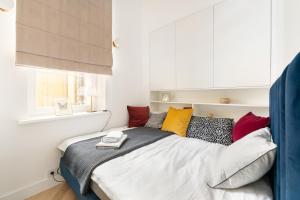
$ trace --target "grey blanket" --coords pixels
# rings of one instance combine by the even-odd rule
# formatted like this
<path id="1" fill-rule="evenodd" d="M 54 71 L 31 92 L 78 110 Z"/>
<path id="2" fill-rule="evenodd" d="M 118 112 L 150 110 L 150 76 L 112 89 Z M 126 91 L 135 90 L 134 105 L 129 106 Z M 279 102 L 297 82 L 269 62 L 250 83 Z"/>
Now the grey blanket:
<path id="1" fill-rule="evenodd" d="M 97 149 L 96 144 L 101 141 L 101 137 L 91 139 L 78 142 L 69 146 L 65 152 L 61 160 L 68 169 L 72 175 L 76 178 L 80 186 L 80 190 L 81 194 L 85 194 L 88 190 L 90 182 L 90 178 L 93 171 L 96 167 L 108 161 L 118 157 L 126 154 L 132 151 L 157 141 L 170 135 L 169 133 L 161 131 L 158 129 L 146 128 L 137 128 L 124 131 L 123 132 L 128 135 L 128 138 L 122 146 L 118 149 Z"/>

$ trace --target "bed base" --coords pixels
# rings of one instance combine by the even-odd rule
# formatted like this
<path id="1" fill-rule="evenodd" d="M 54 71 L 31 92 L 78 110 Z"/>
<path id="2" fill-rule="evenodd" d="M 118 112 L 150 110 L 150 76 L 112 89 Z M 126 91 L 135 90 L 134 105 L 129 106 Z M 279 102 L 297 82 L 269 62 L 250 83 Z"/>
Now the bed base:
<path id="1" fill-rule="evenodd" d="M 64 178 L 66 182 L 72 189 L 75 193 L 78 200 L 102 200 L 91 190 L 85 195 L 81 195 L 80 193 L 80 189 L 79 184 L 76 179 L 69 171 L 63 163 L 64 162 L 60 162 L 60 168 L 61 174 Z"/>

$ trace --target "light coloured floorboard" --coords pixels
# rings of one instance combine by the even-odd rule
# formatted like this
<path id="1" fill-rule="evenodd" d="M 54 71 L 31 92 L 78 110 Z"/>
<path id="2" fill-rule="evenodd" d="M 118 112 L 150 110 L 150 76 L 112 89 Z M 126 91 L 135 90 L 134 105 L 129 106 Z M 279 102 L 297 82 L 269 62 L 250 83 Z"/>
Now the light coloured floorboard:
<path id="1" fill-rule="evenodd" d="M 25 200 L 76 200 L 76 197 L 74 193 L 70 187 L 65 183 L 63 183 L 40 193 L 34 196 L 27 199 Z"/>

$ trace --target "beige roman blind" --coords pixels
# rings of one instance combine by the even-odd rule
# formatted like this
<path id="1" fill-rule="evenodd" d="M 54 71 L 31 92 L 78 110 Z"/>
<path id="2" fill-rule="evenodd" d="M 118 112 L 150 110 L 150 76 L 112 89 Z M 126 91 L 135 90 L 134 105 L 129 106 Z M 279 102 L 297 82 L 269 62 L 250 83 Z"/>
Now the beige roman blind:
<path id="1" fill-rule="evenodd" d="M 23 66 L 32 66 L 84 72 L 102 74 L 112 74 L 112 0 L 17 0 L 16 35 L 16 64 Z"/>

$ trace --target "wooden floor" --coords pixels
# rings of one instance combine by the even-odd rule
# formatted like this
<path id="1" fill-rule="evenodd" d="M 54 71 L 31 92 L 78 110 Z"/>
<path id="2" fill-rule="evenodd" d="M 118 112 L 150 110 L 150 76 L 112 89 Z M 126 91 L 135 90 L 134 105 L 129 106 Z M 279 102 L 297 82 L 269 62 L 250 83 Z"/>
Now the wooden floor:
<path id="1" fill-rule="evenodd" d="M 34 196 L 27 199 L 25 200 L 76 200 L 76 197 L 74 193 L 71 189 L 65 182 L 54 187 L 40 193 Z"/>

